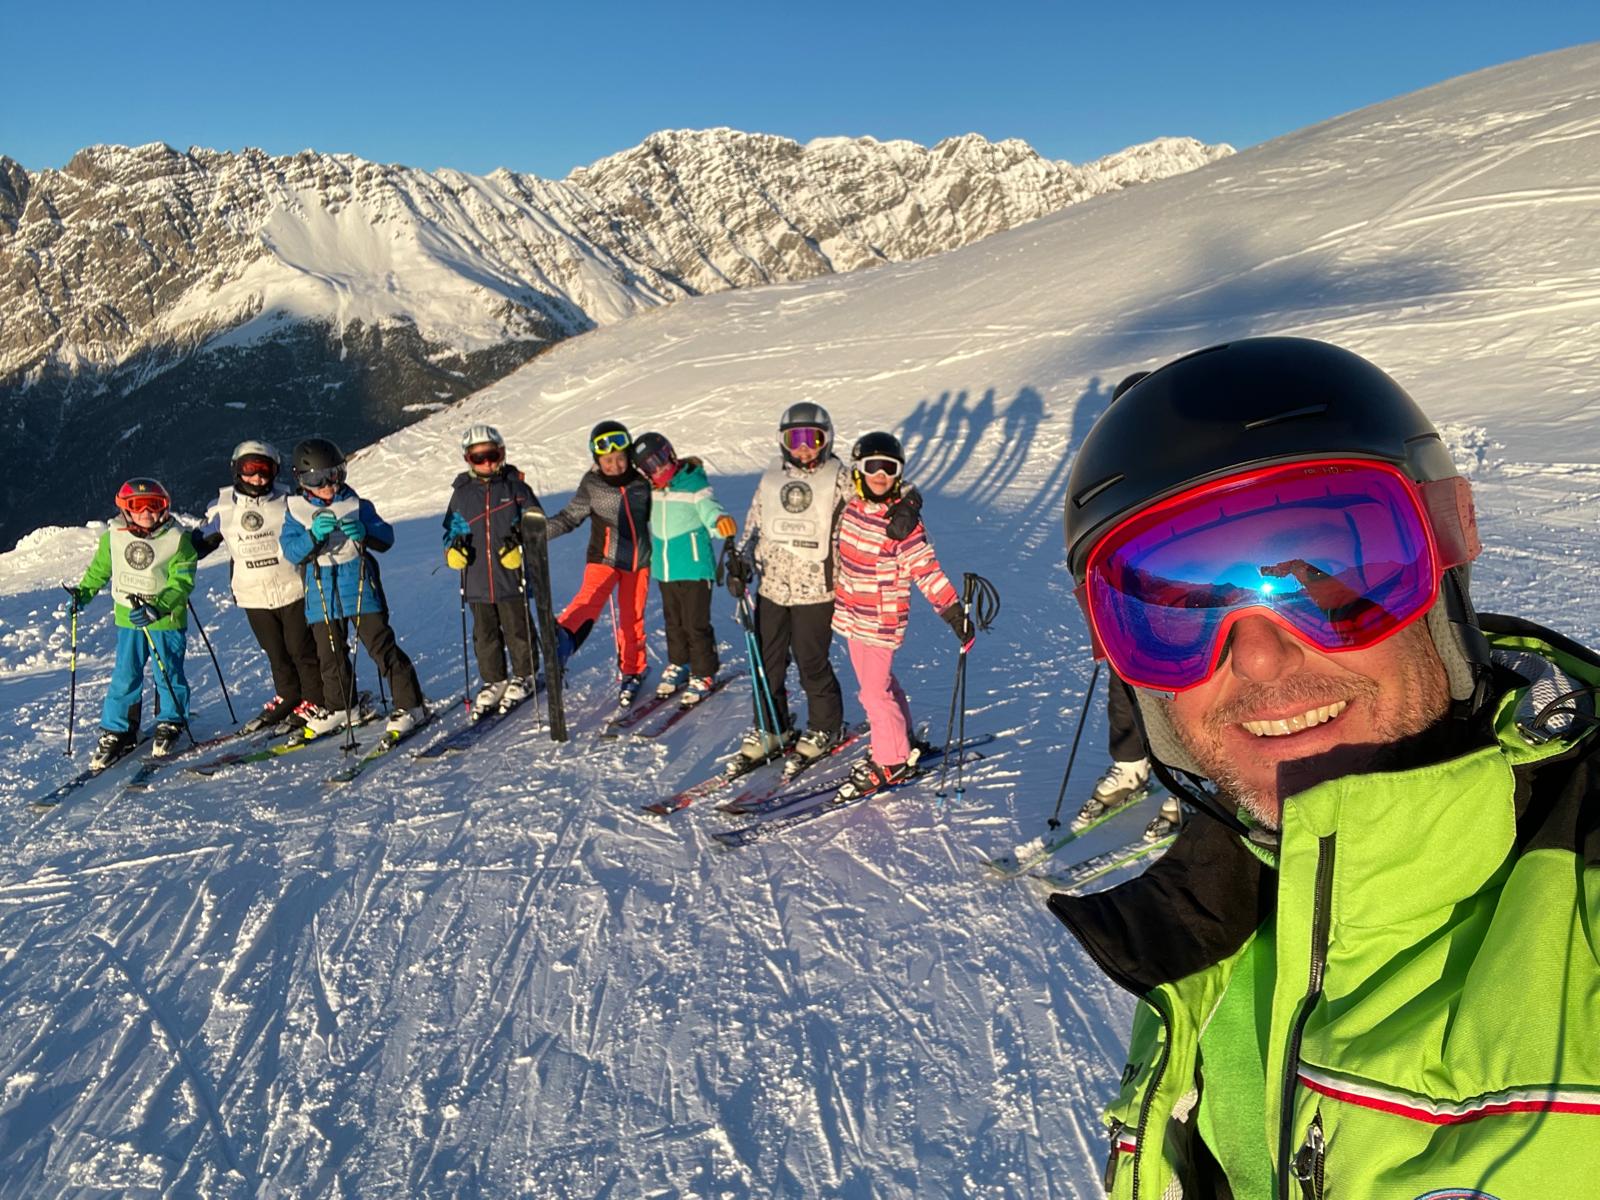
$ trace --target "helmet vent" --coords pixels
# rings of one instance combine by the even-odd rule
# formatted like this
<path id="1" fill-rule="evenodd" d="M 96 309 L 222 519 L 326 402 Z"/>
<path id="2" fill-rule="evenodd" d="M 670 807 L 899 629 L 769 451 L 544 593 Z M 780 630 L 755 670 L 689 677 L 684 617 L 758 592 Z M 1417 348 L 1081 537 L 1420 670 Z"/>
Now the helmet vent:
<path id="1" fill-rule="evenodd" d="M 1327 411 L 1329 406 L 1324 403 L 1304 407 L 1268 417 L 1246 422 L 1244 428 L 1248 430 L 1253 430 L 1304 417 L 1318 415 Z"/>

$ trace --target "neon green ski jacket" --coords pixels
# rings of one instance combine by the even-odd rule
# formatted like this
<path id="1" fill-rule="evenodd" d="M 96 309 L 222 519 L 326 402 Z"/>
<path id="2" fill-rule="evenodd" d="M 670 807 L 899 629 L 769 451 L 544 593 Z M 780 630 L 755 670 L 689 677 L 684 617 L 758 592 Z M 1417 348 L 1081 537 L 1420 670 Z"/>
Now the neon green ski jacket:
<path id="1" fill-rule="evenodd" d="M 1474 732 L 1426 765 L 1330 780 L 1287 800 L 1275 866 L 1215 820 L 1195 819 L 1164 858 L 1134 881 L 1092 896 L 1053 895 L 1049 905 L 1109 976 L 1139 997 L 1122 1089 L 1104 1117 L 1112 1135 L 1105 1189 L 1114 1197 L 1358 1198 L 1362 1200 L 1523 1200 L 1600 1195 L 1600 736 L 1593 719 L 1600 658 L 1572 642 L 1520 620 L 1483 617 L 1496 662 L 1495 691 Z M 1203 1058 L 1202 1043 L 1246 952 L 1271 946 L 1254 1032 L 1264 1047 L 1265 1087 L 1230 1109 L 1265 1114 L 1259 1128 L 1228 1129 L 1228 1147 L 1207 1144 L 1199 1114 L 1234 1087 L 1262 1088 L 1260 1077 L 1229 1077 Z M 1576 717 L 1537 719 L 1551 699 L 1578 688 Z M 1227 1171 L 1244 1145 L 1256 1170 Z"/>

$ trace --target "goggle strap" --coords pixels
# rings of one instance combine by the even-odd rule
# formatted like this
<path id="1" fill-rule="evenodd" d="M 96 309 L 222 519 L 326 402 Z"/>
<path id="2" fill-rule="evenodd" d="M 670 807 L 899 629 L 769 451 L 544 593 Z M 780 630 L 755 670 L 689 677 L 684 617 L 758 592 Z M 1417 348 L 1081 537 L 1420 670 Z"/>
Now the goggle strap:
<path id="1" fill-rule="evenodd" d="M 1442 570 L 1464 565 L 1476 559 L 1482 551 L 1469 482 L 1460 475 L 1441 480 L 1425 482 L 1418 485 L 1433 530 Z"/>

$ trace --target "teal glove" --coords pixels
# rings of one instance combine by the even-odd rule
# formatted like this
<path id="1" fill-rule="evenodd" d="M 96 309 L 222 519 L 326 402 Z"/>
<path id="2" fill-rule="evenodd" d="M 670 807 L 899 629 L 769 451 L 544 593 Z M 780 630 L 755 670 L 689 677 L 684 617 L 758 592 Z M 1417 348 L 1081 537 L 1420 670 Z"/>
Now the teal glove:
<path id="1" fill-rule="evenodd" d="M 321 541 L 326 540 L 339 525 L 339 520 L 333 512 L 327 509 L 321 509 L 313 518 L 310 528 L 310 533 L 314 540 Z"/>
<path id="2" fill-rule="evenodd" d="M 361 541 L 365 538 L 366 530 L 358 515 L 352 512 L 339 520 L 339 528 L 349 540 L 357 542 Z"/>

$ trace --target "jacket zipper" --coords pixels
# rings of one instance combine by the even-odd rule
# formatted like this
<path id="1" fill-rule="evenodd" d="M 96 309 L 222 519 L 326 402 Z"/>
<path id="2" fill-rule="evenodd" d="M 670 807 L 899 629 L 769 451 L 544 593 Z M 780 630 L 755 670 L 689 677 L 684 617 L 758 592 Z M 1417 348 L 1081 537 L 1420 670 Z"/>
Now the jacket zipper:
<path id="1" fill-rule="evenodd" d="M 1305 1139 L 1294 1158 L 1292 1174 L 1300 1184 L 1302 1200 L 1322 1200 L 1324 1192 L 1324 1166 L 1326 1154 L 1326 1146 L 1319 1110 L 1314 1115 Z"/>
<path id="2" fill-rule="evenodd" d="M 1103 1178 L 1104 1191 L 1108 1196 L 1112 1193 L 1121 1151 L 1119 1145 L 1120 1138 L 1125 1126 L 1120 1120 L 1113 1119 L 1110 1128 L 1110 1150 Z"/>
<path id="3" fill-rule="evenodd" d="M 630 570 L 638 571 L 638 537 L 636 525 L 633 518 L 626 484 L 619 488 L 622 506 L 628 520 L 632 544 L 632 566 Z"/>
<path id="4" fill-rule="evenodd" d="M 1132 1198 L 1136 1200 L 1140 1193 L 1142 1148 L 1146 1145 L 1147 1126 L 1154 1098 L 1160 1086 L 1170 1055 L 1172 1036 L 1171 1025 L 1166 1015 L 1159 1007 L 1152 1005 L 1162 1024 L 1163 1032 L 1162 1053 L 1156 1064 L 1142 1100 L 1134 1140 Z"/>
<path id="5" fill-rule="evenodd" d="M 1303 1032 L 1322 990 L 1326 963 L 1331 920 L 1331 895 L 1335 842 L 1335 835 L 1319 838 L 1314 900 L 1312 940 L 1307 992 L 1294 1025 L 1285 1064 L 1281 1098 L 1278 1174 L 1278 1194 L 1282 1200 L 1287 1200 L 1292 1171 L 1291 1152 L 1294 1119 L 1293 1102 L 1298 1080 L 1298 1068 Z M 1320 1124 L 1316 1131 L 1320 1138 Z"/>
<path id="6" fill-rule="evenodd" d="M 490 486 L 486 485 L 484 491 L 484 516 L 485 520 L 484 539 L 485 567 L 489 583 L 489 602 L 493 605 L 496 601 L 494 583 L 494 569 L 495 563 L 486 556 L 498 553 L 490 544 L 491 540 L 491 531 Z"/>

